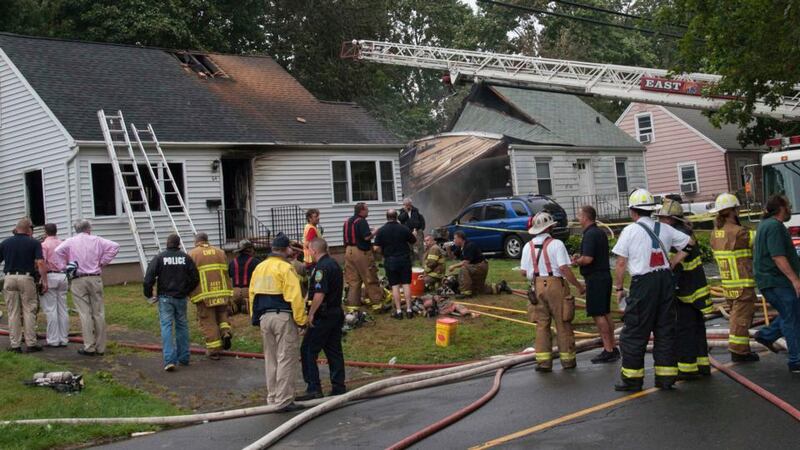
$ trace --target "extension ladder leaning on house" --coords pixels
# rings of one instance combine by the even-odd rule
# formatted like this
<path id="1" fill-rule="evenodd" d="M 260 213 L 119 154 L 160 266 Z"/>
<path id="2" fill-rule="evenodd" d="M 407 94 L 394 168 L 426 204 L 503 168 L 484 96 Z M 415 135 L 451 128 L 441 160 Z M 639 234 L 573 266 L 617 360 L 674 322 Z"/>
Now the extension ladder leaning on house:
<path id="1" fill-rule="evenodd" d="M 196 230 L 182 195 L 152 127 L 149 123 L 147 129 L 139 130 L 131 122 L 130 129 L 136 144 L 134 149 L 121 110 L 115 115 L 106 115 L 103 110 L 98 110 L 98 116 L 110 159 L 116 183 L 135 243 L 143 274 L 151 258 L 162 250 L 162 243 L 158 235 L 157 226 L 142 178 L 142 171 L 146 171 L 144 176 L 150 176 L 152 181 L 151 185 L 157 193 L 163 209 L 164 216 L 168 218 L 172 230 L 181 237 L 182 242 L 186 242 L 181 234 L 181 229 L 194 235 Z M 140 229 L 140 221 L 143 225 L 149 229 L 149 233 Z M 148 135 L 150 139 L 143 142 L 142 137 Z M 163 176 L 158 177 L 155 170 Z"/>

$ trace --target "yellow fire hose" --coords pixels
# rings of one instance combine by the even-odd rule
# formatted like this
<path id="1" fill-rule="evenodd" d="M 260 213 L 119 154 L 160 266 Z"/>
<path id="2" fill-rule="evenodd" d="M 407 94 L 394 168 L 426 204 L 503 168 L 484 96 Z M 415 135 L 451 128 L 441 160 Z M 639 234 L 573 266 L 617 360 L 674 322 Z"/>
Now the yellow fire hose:
<path id="1" fill-rule="evenodd" d="M 528 312 L 524 310 L 513 309 L 494 306 L 457 301 L 455 303 L 467 306 L 482 308 L 514 313 L 523 314 L 527 314 Z"/>

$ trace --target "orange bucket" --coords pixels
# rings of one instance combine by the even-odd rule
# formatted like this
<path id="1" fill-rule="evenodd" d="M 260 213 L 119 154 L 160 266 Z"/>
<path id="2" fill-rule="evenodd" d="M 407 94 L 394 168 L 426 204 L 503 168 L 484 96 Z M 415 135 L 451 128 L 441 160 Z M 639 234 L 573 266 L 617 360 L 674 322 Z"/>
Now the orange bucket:
<path id="1" fill-rule="evenodd" d="M 414 267 L 416 268 L 412 268 L 412 275 L 411 284 L 410 288 L 412 297 L 419 297 L 424 295 L 425 286 L 424 283 L 424 270 L 421 268 Z"/>
<path id="2" fill-rule="evenodd" d="M 436 325 L 436 346 L 446 347 L 455 342 L 456 332 L 459 321 L 453 318 L 442 318 L 437 320 Z"/>

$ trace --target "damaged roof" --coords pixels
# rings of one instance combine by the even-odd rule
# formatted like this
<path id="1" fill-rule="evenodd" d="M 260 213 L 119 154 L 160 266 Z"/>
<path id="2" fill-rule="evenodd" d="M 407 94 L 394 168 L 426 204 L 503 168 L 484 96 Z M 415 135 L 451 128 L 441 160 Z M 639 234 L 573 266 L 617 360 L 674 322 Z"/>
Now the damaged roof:
<path id="1" fill-rule="evenodd" d="M 103 141 L 96 112 L 102 108 L 111 113 L 121 109 L 127 120 L 142 127 L 151 122 L 161 142 L 210 142 L 304 144 L 383 144 L 399 147 L 402 143 L 364 109 L 352 103 L 323 102 L 317 99 L 270 57 L 192 52 L 205 55 L 228 77 L 203 77 L 184 64 L 169 50 L 122 45 L 85 42 L 22 36 L 0 32 L 0 47 L 7 55 L 75 140 Z"/>
<path id="2" fill-rule="evenodd" d="M 543 144 L 603 148 L 626 148 L 645 149 L 642 145 L 575 95 L 554 92 L 488 85 L 476 85 L 475 90 L 466 101 L 460 115 L 453 126 L 453 131 L 477 131 L 497 133 L 533 144 Z"/>

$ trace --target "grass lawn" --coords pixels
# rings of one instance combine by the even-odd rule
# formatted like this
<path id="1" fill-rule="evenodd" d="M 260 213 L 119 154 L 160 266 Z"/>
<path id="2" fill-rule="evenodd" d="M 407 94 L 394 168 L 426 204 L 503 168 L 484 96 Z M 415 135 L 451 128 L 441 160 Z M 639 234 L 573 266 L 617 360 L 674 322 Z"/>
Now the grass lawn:
<path id="1" fill-rule="evenodd" d="M 345 357 L 350 360 L 384 362 L 396 356 L 398 363 L 431 363 L 457 361 L 479 358 L 505 352 L 516 352 L 533 345 L 535 327 L 483 316 L 474 318 L 461 318 L 456 343 L 444 349 L 435 345 L 435 320 L 425 318 L 397 321 L 384 314 L 373 317 L 375 321 L 348 333 L 344 342 Z M 106 288 L 106 314 L 108 323 L 151 333 L 156 341 L 160 333 L 156 308 L 148 305 L 141 294 L 141 287 L 138 283 L 124 286 L 111 286 Z M 234 330 L 233 350 L 261 352 L 261 339 L 259 329 L 250 325 L 249 316 L 237 315 L 230 319 Z M 493 283 L 505 278 L 512 287 L 523 289 L 526 283 L 514 268 L 519 265 L 519 260 L 493 259 L 490 263 L 490 270 L 487 281 Z M 476 297 L 469 302 L 526 310 L 527 300 L 513 295 Z M 198 327 L 194 307 L 189 305 L 191 341 L 199 346 L 204 343 Z M 583 323 L 590 321 L 582 310 L 577 310 L 575 323 Z M 486 310 L 491 313 L 526 320 L 526 315 L 512 314 Z M 586 331 L 592 331 L 592 327 L 579 327 Z"/>
<path id="2" fill-rule="evenodd" d="M 35 372 L 69 370 L 69 368 L 31 356 L 14 354 L 3 351 L 0 355 L 0 419 L 16 419 L 54 417 L 94 417 L 99 410 L 106 417 L 174 415 L 181 412 L 166 401 L 157 399 L 143 392 L 125 387 L 113 381 L 107 372 L 85 373 L 86 388 L 80 393 L 68 395 L 58 393 L 49 388 L 31 387 L 23 385 Z M 62 448 L 81 443 L 94 442 L 117 436 L 125 436 L 131 433 L 159 429 L 153 426 L 137 425 L 80 425 L 26 426 L 4 426 L 0 432 L 0 449 L 31 449 Z"/>

